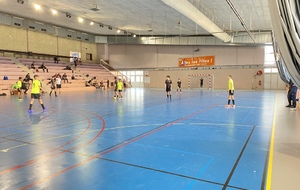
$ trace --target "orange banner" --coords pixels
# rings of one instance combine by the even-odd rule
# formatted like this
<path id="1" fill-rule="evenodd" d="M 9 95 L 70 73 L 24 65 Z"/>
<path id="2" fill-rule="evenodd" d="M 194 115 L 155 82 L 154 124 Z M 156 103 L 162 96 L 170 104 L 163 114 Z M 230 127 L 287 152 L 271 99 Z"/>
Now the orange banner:
<path id="1" fill-rule="evenodd" d="M 207 66 L 211 66 L 215 64 L 215 61 L 214 56 L 200 56 L 202 57 L 185 58 L 180 58 L 178 63 L 179 65 L 179 67 L 192 67 Z"/>

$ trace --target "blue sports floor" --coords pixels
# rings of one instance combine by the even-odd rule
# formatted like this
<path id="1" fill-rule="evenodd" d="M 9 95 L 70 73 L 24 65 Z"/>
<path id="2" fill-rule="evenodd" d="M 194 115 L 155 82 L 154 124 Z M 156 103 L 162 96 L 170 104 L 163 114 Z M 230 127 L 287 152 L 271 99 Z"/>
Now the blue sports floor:
<path id="1" fill-rule="evenodd" d="M 265 185 L 269 150 L 276 95 L 274 91 L 235 91 L 236 109 L 223 107 L 227 102 L 227 92 L 215 90 L 183 90 L 182 94 L 177 94 L 173 89 L 172 100 L 166 100 L 164 89 L 137 89 L 133 88 L 125 91 L 123 100 L 112 100 L 113 91 L 80 92 L 76 93 L 64 92 L 57 97 L 43 94 L 43 100 L 48 110 L 43 113 L 38 101 L 34 101 L 33 114 L 27 114 L 30 95 L 25 96 L 22 102 L 15 96 L 0 97 L 1 108 L 0 113 L 0 158 L 1 162 L 0 171 L 0 189 L 20 189 L 91 190 L 133 190 L 137 189 L 148 190 L 209 190 L 264 189 Z"/>

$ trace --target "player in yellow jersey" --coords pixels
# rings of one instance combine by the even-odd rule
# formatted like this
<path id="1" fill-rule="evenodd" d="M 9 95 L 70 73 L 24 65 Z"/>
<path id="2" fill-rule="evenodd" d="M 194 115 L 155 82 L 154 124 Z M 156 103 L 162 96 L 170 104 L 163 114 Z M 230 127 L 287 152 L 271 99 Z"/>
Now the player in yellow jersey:
<path id="1" fill-rule="evenodd" d="M 234 83 L 232 79 L 232 76 L 230 75 L 228 75 L 228 91 L 229 93 L 228 98 L 228 102 L 227 107 L 230 107 L 230 102 L 232 99 L 232 107 L 235 107 L 234 92 Z"/>
<path id="2" fill-rule="evenodd" d="M 41 85 L 41 81 L 40 83 L 39 77 L 38 75 L 34 75 L 34 79 L 32 83 L 31 98 L 31 99 L 28 112 L 31 113 L 32 113 L 32 106 L 35 99 L 38 99 L 42 108 L 43 108 L 43 111 L 46 111 L 46 109 L 43 104 L 43 102 L 40 95 L 40 90 L 44 90 L 43 89 Z"/>
<path id="3" fill-rule="evenodd" d="M 19 88 L 17 88 L 19 96 L 19 100 L 22 100 L 22 77 L 19 77 L 19 80 L 17 82 L 17 87 Z"/>
<path id="4" fill-rule="evenodd" d="M 122 99 L 122 94 L 123 86 L 123 82 L 120 77 L 119 80 L 117 84 L 118 94 L 119 94 L 119 98 Z"/>

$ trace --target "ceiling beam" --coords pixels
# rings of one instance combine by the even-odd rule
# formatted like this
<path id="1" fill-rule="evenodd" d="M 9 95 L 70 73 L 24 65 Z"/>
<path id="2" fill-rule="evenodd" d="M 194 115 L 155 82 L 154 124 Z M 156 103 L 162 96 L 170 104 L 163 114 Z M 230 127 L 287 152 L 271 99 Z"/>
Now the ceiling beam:
<path id="1" fill-rule="evenodd" d="M 203 28 L 216 37 L 220 39 L 224 42 L 228 42 L 232 39 L 230 35 L 229 35 L 215 24 L 215 23 L 205 16 L 202 12 L 189 2 L 186 0 L 160 0 L 169 6 L 173 8 Z"/>

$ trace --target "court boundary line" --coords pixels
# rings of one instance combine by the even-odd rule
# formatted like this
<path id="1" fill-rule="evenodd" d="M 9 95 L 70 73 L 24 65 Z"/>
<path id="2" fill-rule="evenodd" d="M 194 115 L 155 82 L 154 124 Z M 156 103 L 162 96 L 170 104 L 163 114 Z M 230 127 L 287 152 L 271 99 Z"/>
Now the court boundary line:
<path id="1" fill-rule="evenodd" d="M 197 181 L 199 181 L 211 184 L 223 186 L 224 184 L 222 183 L 211 181 L 195 177 L 185 175 L 171 172 L 163 170 L 152 168 L 144 166 L 134 164 L 120 161 L 110 159 L 101 157 L 96 158 L 99 160 L 104 160 L 110 162 L 121 164 L 134 167 L 140 168 L 148 170 L 162 173 L 171 175 L 180 177 Z M 241 190 L 247 190 L 247 189 L 239 187 L 228 185 L 228 187 Z"/>
<path id="2" fill-rule="evenodd" d="M 1 149 L 0 152 L 6 152 L 13 149 L 29 145 L 34 145 L 38 146 L 38 143 L 43 142 L 45 142 L 51 140 L 62 138 L 66 137 L 68 135 L 61 135 L 63 136 L 52 137 L 35 141 L 27 142 L 24 140 L 14 139 L 6 137 L 2 137 L 2 138 L 10 141 L 24 143 L 15 146 L 9 147 L 5 149 Z M 45 148 L 53 149 L 52 151 L 58 150 L 64 146 L 68 145 L 72 142 L 77 139 L 84 134 L 85 134 L 90 127 L 91 123 L 90 119 L 85 115 L 82 114 L 81 116 L 85 117 L 87 120 L 87 124 L 88 124 L 86 128 L 81 132 L 77 134 L 73 135 L 73 134 L 71 135 L 75 136 L 74 139 L 73 139 L 65 144 L 60 146 L 56 148 L 51 147 L 47 147 Z M 26 136 L 22 136 L 18 138 L 31 137 L 31 135 L 28 135 Z M 44 133 L 39 133 L 43 135 L 46 133 L 42 132 Z M 1 176 L 1 171 L 0 174 Z M 31 132 L 33 132 L 32 130 Z"/>
<path id="3" fill-rule="evenodd" d="M 81 137 L 81 134 L 77 136 L 70 141 L 48 152 L 41 155 L 37 156 L 37 158 L 32 159 L 23 164 L 14 166 L 10 168 L 0 171 L 0 175 L 5 174 L 10 172 L 27 166 L 40 161 L 44 161 L 51 158 L 64 153 L 71 152 L 72 150 L 80 148 L 85 146 L 91 143 L 101 135 L 105 128 L 106 124 L 103 118 L 100 116 L 94 113 L 90 112 L 85 112 L 88 113 L 89 113 L 99 118 L 102 122 L 102 127 L 101 129 L 96 136 L 89 141 L 78 146 L 65 150 L 61 150 L 61 148 L 65 146 L 70 144 L 76 140 Z M 84 134 L 90 127 L 90 119 L 84 115 L 84 117 L 88 118 L 88 127 L 81 133 Z M 58 150 L 61 151 L 57 153 L 53 153 Z M 51 155 L 46 155 L 46 154 L 50 154 Z"/>
<path id="4" fill-rule="evenodd" d="M 100 157 L 104 155 L 119 149 L 127 145 L 137 141 L 152 134 L 162 130 L 168 127 L 173 125 L 173 124 L 178 122 L 192 117 L 196 115 L 204 112 L 217 106 L 218 105 L 212 105 L 210 106 L 205 108 L 186 116 L 167 123 L 163 125 L 146 132 L 143 133 L 131 138 L 112 146 L 100 151 L 96 152 L 95 155 L 89 157 L 69 167 L 49 175 L 48 176 L 41 179 L 35 181 L 21 188 L 21 190 L 24 190 L 32 187 L 43 182 L 47 181 L 64 173 L 72 169 L 87 163 Z"/>
<path id="5" fill-rule="evenodd" d="M 274 113 L 273 119 L 272 130 L 270 138 L 268 148 L 269 146 L 269 151 L 267 151 L 265 163 L 264 169 L 264 173 L 261 185 L 261 189 L 265 189 L 270 190 L 271 188 L 272 176 L 273 162 L 274 152 L 275 134 L 276 123 L 277 107 L 278 97 L 278 93 L 276 90 L 276 96 L 275 100 Z"/>
<path id="6" fill-rule="evenodd" d="M 226 188 L 227 188 L 230 181 L 234 173 L 236 168 L 238 165 L 241 158 L 242 157 L 245 150 L 256 127 L 257 126 L 253 126 L 253 127 L 243 147 L 233 167 L 222 189 L 222 190 L 226 190 Z"/>

